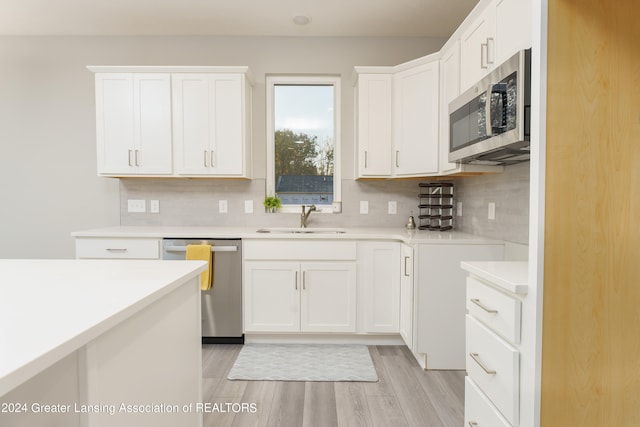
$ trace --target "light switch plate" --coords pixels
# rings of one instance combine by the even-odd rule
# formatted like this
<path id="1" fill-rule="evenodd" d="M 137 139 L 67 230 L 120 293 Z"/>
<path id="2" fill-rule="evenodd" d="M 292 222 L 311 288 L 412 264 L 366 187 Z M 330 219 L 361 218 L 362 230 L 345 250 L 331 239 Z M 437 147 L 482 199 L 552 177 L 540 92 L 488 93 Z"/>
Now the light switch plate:
<path id="1" fill-rule="evenodd" d="M 489 202 L 488 205 L 488 219 L 491 220 L 495 220 L 495 202 Z"/>
<path id="2" fill-rule="evenodd" d="M 336 201 L 335 200 L 332 204 L 332 212 L 335 213 L 341 213 L 342 211 L 342 202 Z"/>
<path id="3" fill-rule="evenodd" d="M 360 214 L 368 214 L 369 210 L 369 206 L 368 201 L 360 201 Z"/>
<path id="4" fill-rule="evenodd" d="M 456 212 L 457 210 L 457 216 L 460 217 L 462 216 L 462 202 L 457 202 L 456 206 L 457 206 Z"/>
<path id="5" fill-rule="evenodd" d="M 150 212 L 153 213 L 159 213 L 160 211 L 159 204 L 159 200 L 150 200 Z"/>
<path id="6" fill-rule="evenodd" d="M 145 200 L 137 199 L 128 199 L 128 205 L 127 205 L 129 214 L 130 213 L 145 213 L 146 211 L 146 202 Z"/>
<path id="7" fill-rule="evenodd" d="M 219 213 L 227 213 L 228 211 L 228 201 L 226 200 L 219 200 Z"/>
<path id="8" fill-rule="evenodd" d="M 253 213 L 254 209 L 254 207 L 253 200 L 245 200 L 244 203 L 244 209 L 245 213 L 249 214 Z"/>
<path id="9" fill-rule="evenodd" d="M 388 204 L 388 214 L 397 214 L 397 202 L 395 201 L 389 201 Z"/>

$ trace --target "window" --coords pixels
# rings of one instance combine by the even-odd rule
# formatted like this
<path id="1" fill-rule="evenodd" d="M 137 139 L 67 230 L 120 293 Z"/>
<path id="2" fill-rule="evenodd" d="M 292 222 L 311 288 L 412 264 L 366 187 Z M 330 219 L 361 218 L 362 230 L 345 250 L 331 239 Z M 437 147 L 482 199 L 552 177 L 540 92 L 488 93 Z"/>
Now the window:
<path id="1" fill-rule="evenodd" d="M 268 76 L 267 84 L 267 194 L 276 194 L 282 199 L 283 211 L 297 211 L 301 205 L 315 204 L 320 211 L 331 212 L 332 201 L 340 201 L 339 153 L 340 117 L 339 103 L 340 97 L 339 77 L 329 76 Z"/>

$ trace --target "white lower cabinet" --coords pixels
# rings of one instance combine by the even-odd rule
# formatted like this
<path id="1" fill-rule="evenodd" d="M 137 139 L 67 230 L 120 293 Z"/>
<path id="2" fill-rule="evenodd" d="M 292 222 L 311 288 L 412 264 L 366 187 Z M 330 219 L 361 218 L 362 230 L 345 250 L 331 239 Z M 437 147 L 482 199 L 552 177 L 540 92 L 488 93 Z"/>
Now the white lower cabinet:
<path id="1" fill-rule="evenodd" d="M 511 425 L 498 411 L 491 402 L 470 378 L 466 376 L 465 381 L 465 414 L 464 427 L 511 427 Z"/>
<path id="2" fill-rule="evenodd" d="M 400 242 L 387 242 L 365 241 L 358 243 L 358 287 L 361 317 L 361 332 L 368 333 L 398 333 L 400 320 L 400 268 Z"/>
<path id="3" fill-rule="evenodd" d="M 243 265 L 244 329 L 246 333 L 278 332 L 289 333 L 295 332 L 322 333 L 356 333 L 356 281 L 355 242 L 336 242 L 332 251 L 330 241 L 309 242 L 245 241 L 243 250 L 245 259 Z M 297 248 L 296 254 L 302 259 L 290 260 L 282 259 L 292 255 L 293 248 Z"/>
<path id="4" fill-rule="evenodd" d="M 103 238 L 76 238 L 76 259 L 160 259 L 160 247 L 161 243 L 159 239 L 151 238 L 118 238 L 107 237 Z"/>
<path id="5" fill-rule="evenodd" d="M 414 299 L 413 295 L 414 291 L 413 280 L 413 248 L 405 244 L 401 244 L 401 265 L 400 288 L 400 323 L 399 328 L 400 334 L 409 349 L 413 349 L 413 328 L 414 306 Z"/>

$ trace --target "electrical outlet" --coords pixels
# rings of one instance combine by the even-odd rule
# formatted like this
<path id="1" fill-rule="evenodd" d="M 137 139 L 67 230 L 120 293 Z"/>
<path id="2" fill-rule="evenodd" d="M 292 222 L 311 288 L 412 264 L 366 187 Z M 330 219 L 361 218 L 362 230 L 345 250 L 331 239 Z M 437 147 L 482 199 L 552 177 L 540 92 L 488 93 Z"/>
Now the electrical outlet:
<path id="1" fill-rule="evenodd" d="M 228 211 L 228 201 L 226 200 L 219 200 L 219 213 L 227 213 Z"/>
<path id="2" fill-rule="evenodd" d="M 145 200 L 135 199 L 128 199 L 128 212 L 131 213 L 145 213 L 146 211 L 146 202 Z"/>
<path id="3" fill-rule="evenodd" d="M 369 212 L 369 205 L 368 201 L 360 201 L 360 214 L 368 214 Z"/>
<path id="4" fill-rule="evenodd" d="M 488 205 L 488 219 L 491 220 L 495 220 L 495 202 L 489 202 Z"/>
<path id="5" fill-rule="evenodd" d="M 397 202 L 395 201 L 389 201 L 388 204 L 388 214 L 397 214 Z"/>
<path id="6" fill-rule="evenodd" d="M 160 212 L 159 201 L 160 200 L 150 200 L 150 212 L 153 213 L 158 213 Z"/>
<path id="7" fill-rule="evenodd" d="M 462 202 L 457 202 L 456 207 L 456 213 L 458 217 L 462 217 Z"/>
<path id="8" fill-rule="evenodd" d="M 332 212 L 335 213 L 341 213 L 342 211 L 342 202 L 336 201 L 335 200 L 332 204 Z"/>
<path id="9" fill-rule="evenodd" d="M 253 213 L 254 209 L 254 207 L 253 200 L 245 200 L 244 203 L 244 210 L 246 214 L 250 214 Z"/>

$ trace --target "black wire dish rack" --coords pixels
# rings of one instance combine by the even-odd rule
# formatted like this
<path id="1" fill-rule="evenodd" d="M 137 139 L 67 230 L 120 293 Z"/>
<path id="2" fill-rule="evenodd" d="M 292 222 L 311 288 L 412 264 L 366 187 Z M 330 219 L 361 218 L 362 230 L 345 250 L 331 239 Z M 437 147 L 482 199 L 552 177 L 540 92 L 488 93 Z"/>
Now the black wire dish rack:
<path id="1" fill-rule="evenodd" d="M 419 217 L 419 229 L 424 230 L 445 231 L 453 229 L 453 210 L 454 204 L 453 200 L 454 194 L 454 186 L 452 182 L 428 182 L 426 183 L 419 183 L 420 194 L 419 195 Z"/>

